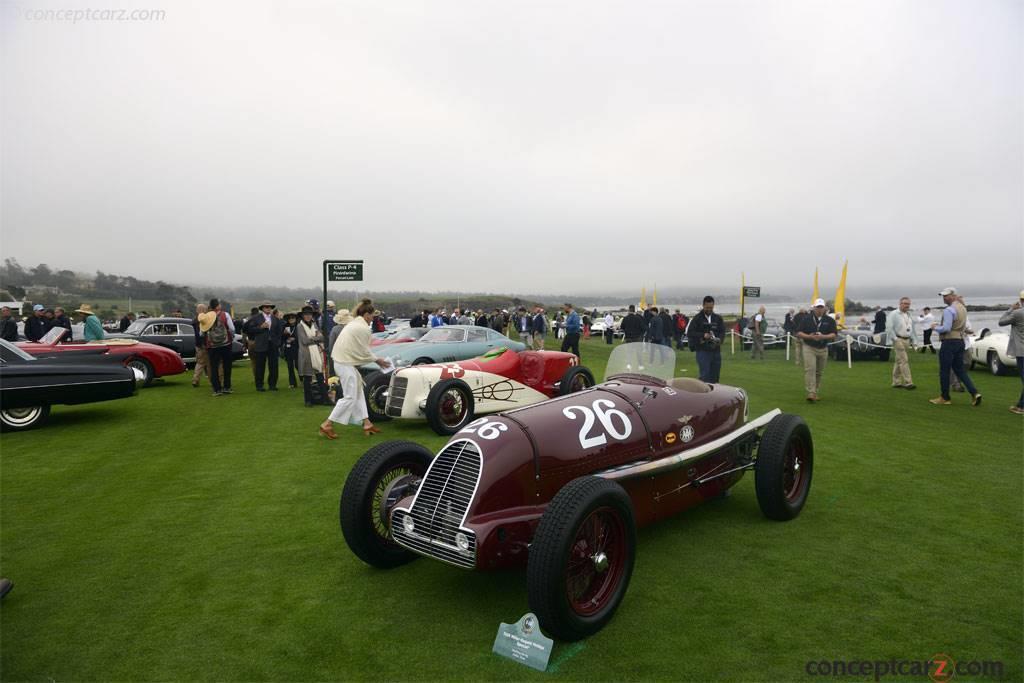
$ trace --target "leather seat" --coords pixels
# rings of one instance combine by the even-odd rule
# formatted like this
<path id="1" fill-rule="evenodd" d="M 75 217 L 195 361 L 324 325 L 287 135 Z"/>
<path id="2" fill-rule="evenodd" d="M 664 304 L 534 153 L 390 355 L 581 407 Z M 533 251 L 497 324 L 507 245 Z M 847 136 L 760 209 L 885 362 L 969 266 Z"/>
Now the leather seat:
<path id="1" fill-rule="evenodd" d="M 712 391 L 712 386 L 698 379 L 683 377 L 671 379 L 669 386 L 675 389 L 692 393 L 708 393 Z"/>

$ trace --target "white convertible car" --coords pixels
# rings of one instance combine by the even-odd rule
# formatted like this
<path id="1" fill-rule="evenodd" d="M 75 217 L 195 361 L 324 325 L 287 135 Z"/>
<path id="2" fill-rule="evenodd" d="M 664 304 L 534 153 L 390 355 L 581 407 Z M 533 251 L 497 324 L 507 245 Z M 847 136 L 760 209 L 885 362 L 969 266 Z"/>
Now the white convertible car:
<path id="1" fill-rule="evenodd" d="M 1009 374 L 1017 368 L 1016 358 L 1009 356 L 1007 352 L 1009 341 L 1009 335 L 1004 332 L 995 331 L 985 328 L 973 339 L 973 343 L 967 351 L 970 361 L 971 368 L 978 364 L 987 366 L 993 375 Z"/>

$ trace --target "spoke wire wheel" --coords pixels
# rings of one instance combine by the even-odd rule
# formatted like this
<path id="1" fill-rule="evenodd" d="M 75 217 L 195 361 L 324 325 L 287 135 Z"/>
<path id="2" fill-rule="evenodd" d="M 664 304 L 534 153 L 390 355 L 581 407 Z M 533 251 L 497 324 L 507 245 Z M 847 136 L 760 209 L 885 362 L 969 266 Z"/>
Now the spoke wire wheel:
<path id="1" fill-rule="evenodd" d="M 396 544 L 390 532 L 389 516 L 393 506 L 402 497 L 412 492 L 404 485 L 424 476 L 433 455 L 422 446 L 408 441 L 388 441 L 373 447 L 361 456 L 348 475 L 341 496 L 339 508 L 340 525 L 346 542 L 354 554 L 369 565 L 380 568 L 392 568 L 415 559 L 416 555 Z"/>
<path id="2" fill-rule="evenodd" d="M 442 422 L 448 427 L 455 427 L 461 425 L 465 419 L 468 406 L 461 390 L 455 387 L 451 387 L 443 393 L 440 402 L 440 417 Z"/>
<path id="3" fill-rule="evenodd" d="M 592 616 L 607 606 L 614 596 L 625 566 L 624 557 L 625 529 L 622 519 L 617 510 L 609 507 L 603 507 L 591 512 L 577 531 L 575 539 L 570 549 L 566 570 L 565 581 L 566 594 L 573 611 L 582 616 Z"/>
<path id="4" fill-rule="evenodd" d="M 143 375 L 143 379 L 139 382 L 148 387 L 153 378 L 153 372 L 152 368 L 148 362 L 141 358 L 135 357 L 126 362 L 126 367 L 140 371 Z"/>
<path id="5" fill-rule="evenodd" d="M 392 538 L 389 521 L 386 516 L 396 501 L 393 492 L 397 488 L 402 487 L 414 477 L 412 470 L 406 466 L 399 466 L 384 473 L 376 483 L 372 496 L 370 515 L 373 528 L 382 542 L 391 542 Z"/>
<path id="6" fill-rule="evenodd" d="M 590 387 L 592 384 L 584 373 L 577 373 L 572 379 L 570 386 L 571 392 L 579 391 Z"/>
<path id="7" fill-rule="evenodd" d="M 380 414 L 384 414 L 386 410 L 386 404 L 389 385 L 385 384 L 378 384 L 371 387 L 369 391 L 368 402 L 373 410 Z"/>

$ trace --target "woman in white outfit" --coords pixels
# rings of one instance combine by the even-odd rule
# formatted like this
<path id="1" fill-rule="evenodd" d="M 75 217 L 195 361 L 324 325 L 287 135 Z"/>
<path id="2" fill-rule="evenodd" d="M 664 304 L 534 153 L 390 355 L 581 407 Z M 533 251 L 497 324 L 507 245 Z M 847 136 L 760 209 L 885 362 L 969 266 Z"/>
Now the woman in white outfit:
<path id="1" fill-rule="evenodd" d="M 337 401 L 329 417 L 320 425 L 319 432 L 330 439 L 336 439 L 338 435 L 334 432 L 332 423 L 347 424 L 361 424 L 365 436 L 380 432 L 369 419 L 363 389 L 363 383 L 358 367 L 370 363 L 375 363 L 382 368 L 390 367 L 390 362 L 374 356 L 370 349 L 371 337 L 370 323 L 374 314 L 374 307 L 370 299 L 364 299 L 356 310 L 354 319 L 345 326 L 331 350 L 331 355 L 340 384 L 342 398 Z"/>

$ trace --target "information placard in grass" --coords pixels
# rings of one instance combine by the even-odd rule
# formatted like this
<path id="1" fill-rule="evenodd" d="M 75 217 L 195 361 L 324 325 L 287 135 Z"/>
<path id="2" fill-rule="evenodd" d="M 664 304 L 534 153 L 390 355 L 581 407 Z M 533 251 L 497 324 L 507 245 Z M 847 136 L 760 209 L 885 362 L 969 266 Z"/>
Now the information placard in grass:
<path id="1" fill-rule="evenodd" d="M 541 633 L 537 617 L 531 613 L 527 613 L 515 624 L 500 623 L 493 647 L 491 651 L 540 671 L 545 671 L 552 651 L 553 641 Z"/>

